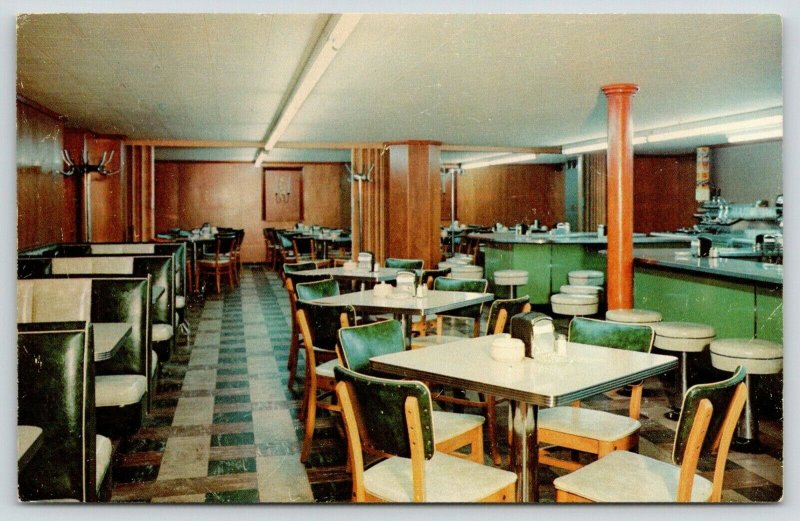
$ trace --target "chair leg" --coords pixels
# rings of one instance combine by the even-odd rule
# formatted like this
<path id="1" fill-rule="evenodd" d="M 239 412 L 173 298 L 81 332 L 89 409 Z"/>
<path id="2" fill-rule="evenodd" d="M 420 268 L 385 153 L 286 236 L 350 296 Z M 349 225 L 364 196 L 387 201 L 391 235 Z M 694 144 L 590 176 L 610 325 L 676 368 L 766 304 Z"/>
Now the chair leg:
<path id="1" fill-rule="evenodd" d="M 234 260 L 231 260 L 228 265 L 228 274 L 229 286 L 231 290 L 235 289 L 234 283 L 235 271 L 233 265 Z"/>
<path id="2" fill-rule="evenodd" d="M 301 450 L 300 461 L 305 464 L 308 460 L 310 452 L 315 426 L 317 404 L 316 385 L 312 384 L 308 386 L 308 394 L 304 437 Z"/>
<path id="3" fill-rule="evenodd" d="M 296 323 L 293 317 L 292 322 L 290 348 L 287 366 L 288 371 L 289 369 L 288 389 L 292 389 L 294 385 L 296 373 L 297 362 L 299 354 L 299 343 L 298 334 L 296 330 Z"/>

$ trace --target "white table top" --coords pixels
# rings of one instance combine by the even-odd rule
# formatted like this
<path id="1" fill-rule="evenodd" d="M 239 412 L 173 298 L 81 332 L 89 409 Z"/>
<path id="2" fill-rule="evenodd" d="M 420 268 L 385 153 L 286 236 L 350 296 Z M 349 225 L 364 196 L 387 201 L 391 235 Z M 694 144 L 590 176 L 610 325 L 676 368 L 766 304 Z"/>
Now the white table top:
<path id="1" fill-rule="evenodd" d="M 573 343 L 567 343 L 567 355 L 563 358 L 524 359 L 516 363 L 502 363 L 490 358 L 490 345 L 498 335 L 492 335 L 371 358 L 371 368 L 376 371 L 479 391 L 497 396 L 548 407 L 562 405 L 626 385 L 677 367 L 677 357 L 652 354 Z"/>
<path id="2" fill-rule="evenodd" d="M 101 323 L 93 322 L 94 344 L 94 361 L 101 361 L 111 359 L 127 336 L 131 333 L 132 329 L 131 324 L 127 323 Z"/>
<path id="3" fill-rule="evenodd" d="M 382 268 L 376 272 L 363 269 L 346 270 L 342 267 L 336 267 L 332 268 L 324 268 L 299 272 L 302 274 L 317 275 L 329 275 L 336 279 L 346 280 L 367 281 L 379 282 L 380 281 L 394 281 L 398 272 L 403 271 L 409 271 L 392 268 Z"/>
<path id="4" fill-rule="evenodd" d="M 429 290 L 425 298 L 408 297 L 400 298 L 394 295 L 386 297 L 375 297 L 374 289 L 318 299 L 313 302 L 324 304 L 349 304 L 362 311 L 377 313 L 391 313 L 407 315 L 427 315 L 470 306 L 493 300 L 494 295 L 490 293 L 483 293 Z"/>
<path id="5" fill-rule="evenodd" d="M 25 465 L 30 459 L 41 444 L 43 431 L 41 427 L 25 425 L 17 425 L 17 446 L 18 464 Z"/>

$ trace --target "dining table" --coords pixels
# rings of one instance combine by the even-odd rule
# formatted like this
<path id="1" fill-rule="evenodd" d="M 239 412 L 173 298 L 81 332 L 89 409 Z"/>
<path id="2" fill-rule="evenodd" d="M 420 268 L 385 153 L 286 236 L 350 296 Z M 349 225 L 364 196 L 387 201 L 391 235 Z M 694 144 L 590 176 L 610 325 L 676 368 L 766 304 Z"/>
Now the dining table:
<path id="1" fill-rule="evenodd" d="M 391 282 L 396 280 L 397 273 L 403 271 L 409 271 L 396 268 L 381 268 L 376 271 L 368 269 L 351 269 L 340 266 L 339 267 L 323 268 L 303 271 L 301 274 L 326 276 L 330 276 L 336 280 L 361 282 L 363 284 L 368 283 L 387 282 Z"/>
<path id="2" fill-rule="evenodd" d="M 118 322 L 108 322 L 102 323 L 93 321 L 94 361 L 102 361 L 111 359 L 116 353 L 128 337 L 132 332 L 132 327 L 130 323 Z"/>
<path id="3" fill-rule="evenodd" d="M 510 451 L 512 468 L 517 474 L 517 502 L 538 502 L 537 468 L 538 464 L 537 420 L 539 407 L 561 406 L 615 389 L 676 368 L 678 359 L 674 356 L 646 353 L 568 342 L 565 353 L 548 353 L 514 362 L 499 362 L 491 356 L 492 342 L 505 335 L 489 335 L 418 349 L 373 357 L 370 361 L 370 369 L 376 372 L 464 389 L 508 399 L 511 405 L 511 421 L 512 441 Z"/>
<path id="4" fill-rule="evenodd" d="M 352 305 L 357 311 L 369 314 L 381 314 L 390 313 L 399 319 L 403 325 L 405 333 L 406 349 L 411 346 L 411 322 L 413 316 L 419 316 L 423 321 L 429 315 L 476 305 L 494 300 L 494 295 L 490 293 L 428 290 L 425 296 L 419 297 L 395 290 L 388 295 L 379 295 L 372 289 L 316 299 L 312 302 L 321 304 Z"/>
<path id="5" fill-rule="evenodd" d="M 322 244 L 322 259 L 328 259 L 328 255 L 329 245 L 339 245 L 339 246 L 351 244 L 352 241 L 350 236 L 343 236 L 327 234 L 309 234 L 305 233 L 301 236 L 310 238 L 317 242 Z"/>
<path id="6" fill-rule="evenodd" d="M 205 245 L 211 244 L 215 242 L 216 238 L 214 234 L 208 233 L 197 234 L 197 233 L 182 231 L 182 233 L 160 233 L 156 235 L 160 238 L 186 242 L 191 251 L 191 270 L 193 277 L 194 285 L 193 292 L 198 296 L 201 292 L 200 286 L 198 261 L 201 254 L 199 252 L 204 249 Z"/>
<path id="7" fill-rule="evenodd" d="M 31 460 L 43 443 L 43 430 L 41 427 L 28 425 L 17 425 L 17 437 L 16 442 L 18 461 L 18 469 L 23 469 Z"/>

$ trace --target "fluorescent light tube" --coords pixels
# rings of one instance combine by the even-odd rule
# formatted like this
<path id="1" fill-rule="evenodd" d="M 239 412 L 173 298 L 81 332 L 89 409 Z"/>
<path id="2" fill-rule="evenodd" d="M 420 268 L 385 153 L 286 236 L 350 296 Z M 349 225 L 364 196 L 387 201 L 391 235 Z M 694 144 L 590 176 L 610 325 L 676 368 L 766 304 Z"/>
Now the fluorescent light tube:
<path id="1" fill-rule="evenodd" d="M 671 131 L 657 132 L 647 136 L 647 141 L 651 143 L 689 137 L 717 134 L 723 134 L 733 131 L 740 130 L 757 129 L 761 127 L 777 125 L 781 125 L 783 121 L 782 115 L 777 115 L 759 118 L 707 125 L 691 128 L 684 128 Z"/>
<path id="2" fill-rule="evenodd" d="M 783 133 L 782 128 L 778 128 L 776 129 L 766 130 L 747 133 L 732 135 L 728 136 L 728 143 L 735 143 L 762 140 L 776 138 L 783 138 Z"/>
<path id="3" fill-rule="evenodd" d="M 461 167 L 465 170 L 497 165 L 517 163 L 535 159 L 538 155 L 530 153 L 532 154 L 513 154 L 503 155 L 502 157 L 462 164 Z"/>

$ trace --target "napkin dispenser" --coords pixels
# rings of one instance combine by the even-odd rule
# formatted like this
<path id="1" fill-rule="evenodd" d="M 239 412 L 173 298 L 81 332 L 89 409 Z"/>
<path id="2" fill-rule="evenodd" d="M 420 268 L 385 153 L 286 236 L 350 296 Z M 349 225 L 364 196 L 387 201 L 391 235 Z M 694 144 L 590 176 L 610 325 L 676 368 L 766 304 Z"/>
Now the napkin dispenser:
<path id="1" fill-rule="evenodd" d="M 396 287 L 398 292 L 401 293 L 407 294 L 411 296 L 415 296 L 415 285 L 416 277 L 414 273 L 410 272 L 398 272 L 396 276 Z"/>
<path id="2" fill-rule="evenodd" d="M 373 266 L 373 257 L 372 253 L 368 252 L 360 252 L 358 255 L 358 269 L 369 271 L 371 271 Z"/>
<path id="3" fill-rule="evenodd" d="M 529 312 L 515 315 L 511 319 L 510 325 L 511 337 L 521 339 L 525 346 L 525 356 L 534 359 L 535 355 L 553 352 L 555 348 L 555 331 L 552 318 L 542 313 L 536 312 Z"/>

